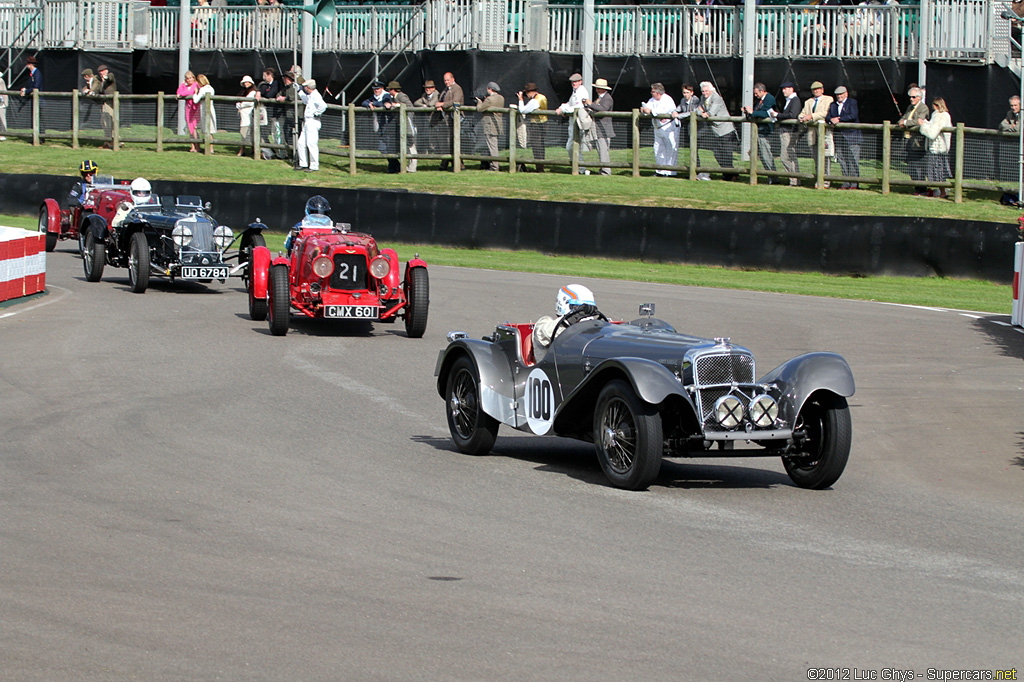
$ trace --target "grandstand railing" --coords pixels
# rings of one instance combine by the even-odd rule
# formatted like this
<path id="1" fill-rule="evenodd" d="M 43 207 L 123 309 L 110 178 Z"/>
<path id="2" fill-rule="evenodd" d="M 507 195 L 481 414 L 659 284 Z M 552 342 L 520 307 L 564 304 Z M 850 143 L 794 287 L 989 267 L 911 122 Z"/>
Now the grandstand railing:
<path id="1" fill-rule="evenodd" d="M 521 0 L 428 0 L 418 5 L 381 4 L 337 5 L 337 19 L 329 28 L 313 28 L 314 52 L 376 52 L 386 39 L 410 49 L 545 50 L 556 53 L 580 53 L 583 7 Z M 762 58 L 918 59 L 922 23 L 919 5 L 864 4 L 856 6 L 763 5 L 756 8 L 755 57 Z M 179 48 L 178 7 L 154 7 L 140 0 L 45 0 L 0 0 L 0 43 L 14 47 L 123 50 L 137 48 L 175 50 Z M 743 6 L 621 6 L 599 5 L 595 10 L 595 52 L 608 55 L 677 55 L 729 57 L 743 53 Z M 192 7 L 192 49 L 237 51 L 294 49 L 299 39 L 301 10 L 296 7 Z M 993 61 L 993 42 L 999 40 L 996 18 L 1006 3 L 995 0 L 936 0 L 929 4 L 931 20 L 927 22 L 928 59 Z"/>
<path id="2" fill-rule="evenodd" d="M 597 113 L 593 117 L 612 119 L 613 134 L 609 162 L 600 161 L 596 147 L 583 135 L 572 135 L 576 120 L 547 109 L 523 119 L 514 108 L 498 109 L 503 131 L 498 140 L 499 156 L 489 155 L 481 122 L 488 114 L 466 106 L 455 115 L 424 108 L 401 108 L 399 112 L 384 113 L 359 107 L 330 105 L 321 118 L 320 147 L 322 166 L 337 158 L 335 167 L 353 173 L 385 171 L 387 159 L 398 159 L 404 173 L 415 160 L 421 170 L 436 170 L 435 162 L 446 161 L 459 170 L 463 163 L 497 161 L 506 172 L 520 172 L 526 165 L 565 169 L 574 174 L 599 172 L 603 168 L 633 177 L 652 170 L 671 171 L 691 180 L 713 173 L 755 184 L 790 180 L 821 188 L 838 183 L 855 183 L 888 193 L 894 188 L 952 188 L 952 198 L 960 202 L 964 188 L 1008 192 L 1016 188 L 1020 137 L 1015 133 L 965 127 L 962 123 L 945 131 L 951 135 L 948 178 L 925 180 L 922 152 L 927 153 L 928 141 L 917 147 L 912 136 L 892 123 L 816 125 L 815 136 L 805 124 L 757 126 L 740 117 L 712 118 L 707 122 L 732 121 L 736 133 L 716 138 L 710 125 L 693 117 L 678 121 L 679 149 L 675 165 L 657 165 L 654 158 L 652 118 L 637 111 Z M 179 126 L 176 96 L 167 94 L 88 97 L 78 92 L 36 92 L 28 98 L 8 90 L 7 136 L 37 144 L 63 143 L 75 148 L 107 144 L 115 150 L 132 147 L 163 152 L 184 151 L 194 142 L 212 154 L 214 147 L 244 148 L 250 156 L 290 156 L 298 132 L 296 110 L 271 104 L 269 124 L 261 127 L 257 109 L 249 137 L 242 140 L 238 104 L 254 105 L 250 98 L 212 96 L 202 102 L 202 118 L 194 136 Z M 854 130 L 862 131 L 858 168 L 854 175 L 844 176 L 838 157 L 849 149 L 840 137 Z M 791 132 L 796 153 L 796 168 L 787 170 L 780 160 L 781 132 Z M 112 104 L 113 122 L 109 137 L 103 129 L 102 110 L 105 103 Z M 759 155 L 759 140 L 767 140 L 772 157 L 768 166 Z M 750 126 L 749 146 L 741 149 L 741 126 Z"/>

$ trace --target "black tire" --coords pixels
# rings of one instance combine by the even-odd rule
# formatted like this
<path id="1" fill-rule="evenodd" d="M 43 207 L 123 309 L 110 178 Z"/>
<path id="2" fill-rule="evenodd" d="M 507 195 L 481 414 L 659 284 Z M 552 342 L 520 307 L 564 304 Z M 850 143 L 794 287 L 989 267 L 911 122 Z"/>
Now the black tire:
<path id="1" fill-rule="evenodd" d="M 84 212 L 78 226 L 78 241 L 79 255 L 84 257 L 85 251 L 86 236 L 88 228 L 88 217 L 93 214 Z"/>
<path id="2" fill-rule="evenodd" d="M 104 269 L 106 258 L 106 248 L 104 243 L 96 239 L 95 235 L 90 232 L 86 235 L 85 242 L 85 247 L 83 253 L 83 263 L 84 273 L 87 281 L 92 282 L 96 282 L 100 281 Z"/>
<path id="3" fill-rule="evenodd" d="M 240 262 L 244 263 L 251 262 L 253 250 L 257 247 L 266 247 L 265 237 L 261 234 L 255 234 L 247 242 L 243 244 L 239 252 L 239 256 Z"/>
<path id="4" fill-rule="evenodd" d="M 45 234 L 45 252 L 53 252 L 59 239 L 59 234 L 48 231 L 48 227 L 50 218 L 49 204 L 43 204 L 40 210 L 38 228 L 40 232 Z M 58 225 L 60 218 L 58 214 Z"/>
<path id="5" fill-rule="evenodd" d="M 489 453 L 495 442 L 499 425 L 498 421 L 483 411 L 479 398 L 479 381 L 475 364 L 470 358 L 463 356 L 454 362 L 448 375 L 445 394 L 447 419 L 452 439 L 459 451 L 472 455 L 485 455 Z"/>
<path id="6" fill-rule="evenodd" d="M 615 380 L 608 383 L 599 393 L 594 416 L 594 442 L 601 467 L 610 482 L 617 487 L 630 490 L 644 490 L 654 481 L 660 471 L 663 453 L 663 432 L 661 416 L 655 406 L 645 403 L 638 399 L 629 383 L 621 380 Z"/>
<path id="7" fill-rule="evenodd" d="M 420 338 L 424 335 L 427 324 L 429 300 L 429 277 L 426 268 L 417 267 L 410 270 L 407 291 L 407 305 L 405 315 L 405 327 L 409 338 Z"/>
<path id="8" fill-rule="evenodd" d="M 288 269 L 286 265 L 275 265 L 270 268 L 268 287 L 269 285 L 268 295 L 269 301 L 267 319 L 271 335 L 282 336 L 287 333 L 289 325 L 290 299 Z"/>
<path id="9" fill-rule="evenodd" d="M 796 422 L 796 429 L 806 430 L 807 436 L 801 446 L 801 453 L 787 455 L 782 457 L 783 464 L 791 480 L 799 487 L 818 490 L 828 488 L 840 478 L 848 461 L 852 440 L 852 423 L 846 398 L 829 394 L 823 394 L 809 399 L 804 405 Z"/>
<path id="10" fill-rule="evenodd" d="M 140 231 L 133 234 L 130 241 L 128 270 L 130 287 L 133 293 L 144 293 L 148 286 L 150 271 L 150 253 L 149 244 L 145 234 Z"/>

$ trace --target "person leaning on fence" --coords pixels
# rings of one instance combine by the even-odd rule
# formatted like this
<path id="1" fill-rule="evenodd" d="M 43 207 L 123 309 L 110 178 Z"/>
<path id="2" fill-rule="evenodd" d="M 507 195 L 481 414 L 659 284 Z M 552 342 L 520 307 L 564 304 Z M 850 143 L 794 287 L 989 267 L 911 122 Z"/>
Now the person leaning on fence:
<path id="1" fill-rule="evenodd" d="M 317 85 L 315 79 L 306 79 L 298 93 L 299 98 L 305 106 L 304 113 L 304 124 L 298 140 L 298 170 L 314 172 L 319 170 L 319 143 L 320 117 L 326 110 L 327 106 L 320 94 L 316 89 Z"/>
<path id="2" fill-rule="evenodd" d="M 902 117 L 898 120 L 897 125 L 902 129 L 905 140 L 906 160 L 909 174 L 912 180 L 919 181 L 925 180 L 927 169 L 927 154 L 926 141 L 920 130 L 918 121 L 928 116 L 928 109 L 923 97 L 923 91 L 917 87 L 911 87 L 908 91 L 910 103 Z M 914 195 L 927 196 L 931 193 L 924 185 L 915 185 Z"/>
<path id="3" fill-rule="evenodd" d="M 263 130 L 264 140 L 269 143 L 278 145 L 282 144 L 284 139 L 283 130 L 285 123 L 285 116 L 284 107 L 277 103 L 282 90 L 281 84 L 276 77 L 276 70 L 270 67 L 263 70 L 263 78 L 256 88 L 256 98 L 263 106 L 268 118 L 268 124 Z M 263 153 L 266 158 L 270 158 L 276 154 L 280 158 L 285 158 L 281 150 L 264 149 Z"/>
<path id="4" fill-rule="evenodd" d="M 859 129 L 837 129 L 834 134 L 837 159 L 840 165 L 843 176 L 850 177 L 859 177 L 859 166 L 860 148 L 863 136 Z M 859 112 L 857 100 L 849 96 L 846 86 L 839 85 L 835 90 L 836 99 L 830 106 L 828 117 L 828 122 L 834 125 L 842 123 L 859 123 Z M 858 184 L 854 182 L 843 182 L 840 189 L 858 189 Z"/>
<path id="5" fill-rule="evenodd" d="M 215 134 L 217 130 L 216 108 L 211 100 L 208 112 L 205 103 L 205 98 L 208 96 L 212 98 L 216 93 L 205 74 L 199 74 L 196 78 L 199 88 L 192 98 L 198 107 L 202 117 L 201 131 L 205 134 Z"/>
<path id="6" fill-rule="evenodd" d="M 684 83 L 681 90 L 682 96 L 680 101 L 672 115 L 679 123 L 680 129 L 678 148 L 689 147 L 691 142 L 689 125 L 691 114 L 699 112 L 701 104 L 700 98 L 696 96 L 694 86 L 688 83 Z"/>
<path id="7" fill-rule="evenodd" d="M 22 96 L 30 97 L 35 90 L 42 91 L 42 73 L 38 67 L 38 62 L 36 56 L 29 56 L 26 61 L 26 67 L 28 71 L 28 84 L 20 90 Z"/>
<path id="8" fill-rule="evenodd" d="M 773 95 L 767 92 L 764 83 L 759 82 L 754 84 L 753 89 L 754 102 L 752 106 L 744 106 L 740 108 L 747 118 L 758 125 L 758 153 L 764 169 L 770 171 L 776 171 L 771 144 L 771 135 L 773 131 L 772 120 L 770 113 L 776 107 L 776 101 Z M 769 177 L 766 184 L 774 184 L 774 179 Z"/>
<path id="9" fill-rule="evenodd" d="M 433 80 L 426 80 L 423 85 L 423 94 L 413 102 L 413 107 L 435 109 L 430 115 L 425 129 L 421 123 L 418 132 L 423 132 L 426 143 L 427 152 L 431 154 L 438 154 L 439 144 L 438 131 L 443 131 L 443 118 L 441 113 L 436 111 L 436 106 L 440 97 Z M 415 170 L 414 161 L 410 161 L 410 171 Z"/>
<path id="10" fill-rule="evenodd" d="M 928 141 L 928 153 L 926 163 L 926 179 L 930 182 L 945 182 L 951 175 L 948 160 L 948 155 L 951 144 L 951 133 L 942 131 L 947 128 L 952 127 L 951 117 L 944 99 L 940 97 L 935 97 L 932 102 L 932 112 L 929 119 L 920 118 L 917 122 L 921 133 Z M 937 188 L 928 193 L 931 197 L 947 198 L 946 188 Z"/>
<path id="11" fill-rule="evenodd" d="M 1012 169 L 1018 165 L 1021 100 L 1018 95 L 1014 95 L 1009 98 L 1010 108 L 1003 119 L 999 122 L 998 129 L 1005 135 L 996 140 L 993 149 L 993 166 L 992 173 L 994 177 L 998 178 L 1007 170 Z M 1008 137 L 1013 134 L 1013 138 Z"/>
<path id="12" fill-rule="evenodd" d="M 390 106 L 394 101 L 392 94 L 385 89 L 383 80 L 375 79 L 371 84 L 371 95 L 362 101 L 360 105 L 373 111 L 373 128 L 378 137 L 378 150 L 382 155 L 397 154 L 396 128 L 394 124 L 395 114 L 390 111 Z M 396 174 L 400 172 L 400 163 L 398 159 L 388 158 L 387 174 Z"/>
<path id="13" fill-rule="evenodd" d="M 780 143 L 780 159 L 784 168 L 787 173 L 794 174 L 799 173 L 799 165 L 797 151 L 797 146 L 800 135 L 804 132 L 803 127 L 792 124 L 783 124 L 778 126 Z M 796 88 L 793 82 L 787 81 L 781 84 L 781 89 L 784 100 L 782 106 L 778 108 L 773 118 L 777 121 L 787 121 L 798 122 L 801 111 L 801 103 L 796 93 Z M 789 177 L 790 186 L 799 186 L 799 179 L 795 177 Z"/>
<path id="14" fill-rule="evenodd" d="M 283 131 L 284 143 L 288 148 L 281 151 L 281 158 L 287 158 L 291 156 L 295 134 L 297 87 L 294 74 L 289 71 L 281 75 L 282 88 L 276 98 L 283 111 Z M 298 114 L 300 119 L 302 116 L 302 109 L 300 108 Z"/>
<path id="15" fill-rule="evenodd" d="M 402 91 L 401 84 L 397 81 L 391 81 L 388 85 L 388 91 L 393 101 L 385 107 L 397 111 L 394 127 L 394 134 L 396 138 L 396 148 L 400 138 L 401 130 L 398 116 L 401 116 L 400 105 L 410 108 L 413 104 L 409 96 Z M 407 153 L 412 157 L 408 159 L 407 171 L 413 173 L 417 171 L 416 146 L 417 130 L 414 124 L 412 113 L 407 113 L 407 139 Z"/>
<path id="16" fill-rule="evenodd" d="M 595 118 L 596 142 L 600 161 L 605 165 L 600 171 L 601 175 L 611 175 L 611 168 L 607 166 L 610 161 L 610 141 L 615 135 L 612 117 Z M 598 78 L 593 86 L 598 98 L 597 101 L 585 100 L 584 105 L 589 112 L 604 113 L 612 111 L 614 106 L 614 101 L 611 94 L 611 87 L 605 78 Z"/>
<path id="17" fill-rule="evenodd" d="M 518 110 L 523 120 L 521 121 L 522 129 L 526 135 L 525 143 L 520 146 L 529 147 L 536 162 L 536 172 L 543 172 L 546 155 L 546 139 L 545 130 L 548 119 L 548 115 L 533 113 L 539 110 L 548 110 L 548 101 L 546 96 L 539 92 L 536 84 L 528 81 L 518 93 Z M 527 169 L 525 164 L 520 164 L 518 170 L 524 173 Z"/>
<path id="18" fill-rule="evenodd" d="M 463 90 L 451 72 L 445 72 L 443 79 L 445 86 L 435 107 L 437 111 L 441 113 L 443 122 L 446 128 L 442 140 L 444 146 L 440 151 L 445 154 L 452 154 L 454 147 L 454 109 L 464 105 L 465 101 Z M 443 159 L 440 164 L 440 171 L 446 171 L 451 161 Z M 461 169 L 465 170 L 465 165 L 461 163 Z"/>
<path id="19" fill-rule="evenodd" d="M 698 115 L 705 120 L 705 126 L 697 133 L 708 141 L 719 166 L 723 168 L 730 168 L 734 166 L 733 152 L 736 144 L 736 135 L 734 123 L 730 121 L 723 121 L 711 122 L 706 119 L 729 117 L 729 112 L 723 98 L 716 90 L 713 84 L 707 80 L 700 83 L 701 93 L 701 107 Z M 722 180 L 731 181 L 738 179 L 736 174 L 727 172 L 722 175 Z M 700 173 L 697 178 L 703 180 L 710 180 L 710 176 L 706 173 Z"/>
<path id="20" fill-rule="evenodd" d="M 481 113 L 481 121 L 484 137 L 488 152 L 488 156 L 497 157 L 500 152 L 499 142 L 500 136 L 504 134 L 504 114 L 498 111 L 505 106 L 505 99 L 500 93 L 500 85 L 492 80 L 486 84 L 486 98 L 477 97 L 476 110 Z M 488 163 L 486 170 L 493 171 L 499 171 L 499 164 L 495 159 Z"/>
<path id="21" fill-rule="evenodd" d="M 677 166 L 679 124 L 671 115 L 675 112 L 676 106 L 673 98 L 665 92 L 664 84 L 657 82 L 651 85 L 651 98 L 641 105 L 639 112 L 656 117 L 651 120 L 654 133 L 653 142 L 653 148 L 656 166 Z M 655 175 L 661 177 L 670 177 L 676 175 L 676 170 L 656 169 Z"/>
<path id="22" fill-rule="evenodd" d="M 573 91 L 567 102 L 560 104 L 556 111 L 559 115 L 568 116 L 584 108 L 583 101 L 590 99 L 590 95 L 583 83 L 582 76 L 578 73 L 574 73 L 568 78 Z M 584 137 L 584 124 L 579 121 L 577 113 L 577 120 L 570 119 L 568 126 L 568 139 L 565 147 L 569 155 L 571 162 L 574 142 L 579 143 L 579 160 L 583 162 L 583 153 L 588 148 Z"/>
<path id="23" fill-rule="evenodd" d="M 1021 104 L 1021 100 L 1018 95 L 1014 95 L 1009 98 L 1010 108 L 1004 118 L 999 124 L 999 131 L 1006 133 L 1016 133 L 1019 131 Z"/>
<path id="24" fill-rule="evenodd" d="M 819 81 L 814 81 L 811 85 L 812 96 L 805 101 L 798 119 L 806 125 L 806 138 L 814 160 L 816 178 L 819 170 L 817 146 L 819 142 L 817 135 L 817 123 L 827 118 L 829 109 L 833 101 L 832 97 L 824 94 L 824 85 Z M 831 159 L 834 154 L 834 138 L 830 130 L 825 130 L 824 146 L 824 175 L 831 175 Z M 830 183 L 826 179 L 823 186 L 828 189 Z"/>

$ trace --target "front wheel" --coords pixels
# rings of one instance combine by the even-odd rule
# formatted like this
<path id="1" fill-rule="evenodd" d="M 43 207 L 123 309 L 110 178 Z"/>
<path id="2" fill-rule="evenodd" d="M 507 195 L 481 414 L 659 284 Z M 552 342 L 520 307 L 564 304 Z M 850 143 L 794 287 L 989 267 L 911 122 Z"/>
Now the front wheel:
<path id="1" fill-rule="evenodd" d="M 148 286 L 150 271 L 150 256 L 148 240 L 143 232 L 136 232 L 131 236 L 129 258 L 129 281 L 132 292 L 137 293 L 144 293 Z"/>
<path id="2" fill-rule="evenodd" d="M 97 239 L 93 233 L 89 232 L 86 236 L 83 254 L 83 263 L 84 273 L 87 281 L 92 282 L 96 282 L 100 281 L 105 265 L 106 255 L 105 243 Z"/>
<path id="3" fill-rule="evenodd" d="M 655 407 L 638 399 L 629 383 L 619 380 L 608 382 L 599 395 L 594 416 L 594 441 L 600 465 L 606 476 L 614 486 L 630 490 L 645 490 L 654 480 L 660 471 L 663 453 L 663 432 L 661 416 Z"/>
<path id="4" fill-rule="evenodd" d="M 792 481 L 799 487 L 819 490 L 829 487 L 840 478 L 848 461 L 852 440 L 852 423 L 846 399 L 840 396 L 825 395 L 811 398 L 804 404 L 796 423 L 796 431 L 804 430 L 806 437 L 799 446 L 800 452 L 782 457 L 783 464 Z"/>
<path id="5" fill-rule="evenodd" d="M 53 252 L 59 239 L 59 234 L 49 231 L 49 225 L 53 218 L 51 215 L 52 211 L 50 210 L 49 201 L 41 206 L 38 227 L 38 231 L 45 234 L 45 252 Z M 59 226 L 60 223 L 60 215 L 56 215 L 56 221 Z"/>
<path id="6" fill-rule="evenodd" d="M 267 319 L 271 335 L 283 336 L 287 333 L 289 324 L 290 298 L 288 270 L 287 265 L 275 265 L 270 268 L 269 279 L 269 289 L 268 294 L 269 302 Z"/>
<path id="7" fill-rule="evenodd" d="M 251 263 L 253 250 L 257 247 L 266 247 L 265 237 L 261 234 L 254 234 L 241 246 L 239 253 L 239 259 L 241 263 Z M 248 270 L 246 270 L 246 277 L 248 277 Z"/>
<path id="8" fill-rule="evenodd" d="M 429 300 L 429 278 L 427 270 L 422 267 L 417 267 L 410 270 L 407 288 L 407 304 L 405 314 L 405 327 L 409 338 L 420 338 L 424 335 L 427 323 Z"/>
<path id="9" fill-rule="evenodd" d="M 452 439 L 459 451 L 473 455 L 485 455 L 490 451 L 496 440 L 499 422 L 484 412 L 480 402 L 479 383 L 476 368 L 472 360 L 464 356 L 455 361 L 449 373 L 445 391 L 447 420 Z"/>

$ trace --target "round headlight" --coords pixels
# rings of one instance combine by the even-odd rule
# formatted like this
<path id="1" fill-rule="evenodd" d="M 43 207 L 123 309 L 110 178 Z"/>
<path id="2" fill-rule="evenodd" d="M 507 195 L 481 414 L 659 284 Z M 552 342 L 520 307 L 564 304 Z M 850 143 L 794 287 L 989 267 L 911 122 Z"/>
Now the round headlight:
<path id="1" fill-rule="evenodd" d="M 762 394 L 755 397 L 752 401 L 749 409 L 750 417 L 755 425 L 762 428 L 772 426 L 777 419 L 779 410 L 778 405 L 774 398 L 768 395 Z"/>
<path id="2" fill-rule="evenodd" d="M 193 234 L 189 227 L 181 225 L 178 225 L 172 229 L 172 238 L 175 246 L 180 247 L 186 246 L 192 242 Z"/>
<path id="3" fill-rule="evenodd" d="M 224 225 L 219 225 L 214 231 L 214 242 L 219 248 L 224 249 L 233 242 L 233 231 L 228 227 Z"/>
<path id="4" fill-rule="evenodd" d="M 725 428 L 734 428 L 740 424 L 743 413 L 743 409 L 742 404 L 736 396 L 728 395 L 719 399 L 715 404 L 715 416 L 718 423 Z"/>
<path id="5" fill-rule="evenodd" d="M 377 279 L 381 279 L 385 277 L 390 270 L 390 261 L 384 256 L 379 256 L 371 261 L 369 268 L 372 276 Z"/>
<path id="6" fill-rule="evenodd" d="M 312 270 L 315 275 L 322 278 L 328 277 L 333 272 L 334 266 L 330 258 L 323 256 L 319 256 L 312 261 Z"/>

